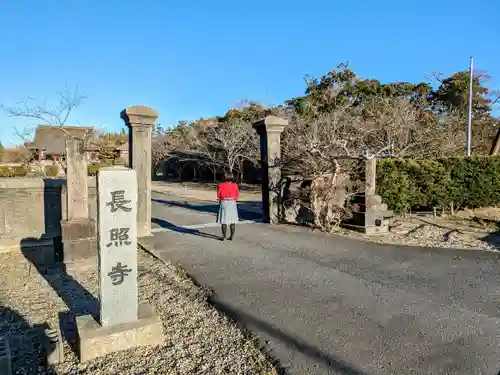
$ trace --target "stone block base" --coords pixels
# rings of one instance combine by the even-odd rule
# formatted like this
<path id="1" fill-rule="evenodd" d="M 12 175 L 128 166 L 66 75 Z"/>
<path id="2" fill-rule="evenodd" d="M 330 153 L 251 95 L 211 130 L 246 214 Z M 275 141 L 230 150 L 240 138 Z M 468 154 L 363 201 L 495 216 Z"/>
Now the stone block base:
<path id="1" fill-rule="evenodd" d="M 64 241 L 64 239 L 62 243 L 63 249 L 63 259 L 62 259 L 64 263 L 69 263 L 82 260 L 86 260 L 92 258 L 97 257 L 97 249 L 96 238 L 92 239 L 85 239 L 74 241 Z"/>
<path id="2" fill-rule="evenodd" d="M 164 338 L 161 321 L 149 303 L 144 302 L 138 304 L 138 320 L 133 322 L 121 324 L 109 327 L 102 327 L 91 315 L 77 317 L 77 326 L 79 345 L 79 358 L 83 362 L 114 352 L 140 346 L 152 345 L 153 346 L 163 344 Z"/>
<path id="3" fill-rule="evenodd" d="M 380 226 L 366 226 L 364 229 L 364 233 L 367 234 L 371 235 L 375 235 L 379 234 L 380 235 L 387 234 L 389 231 L 389 229 L 387 225 L 382 225 Z"/>
<path id="4" fill-rule="evenodd" d="M 63 342 L 61 333 L 59 329 L 45 329 L 43 334 L 42 345 L 44 351 L 45 359 L 45 364 L 48 366 L 54 365 L 60 363 L 64 361 L 64 353 Z"/>
<path id="5" fill-rule="evenodd" d="M 61 224 L 62 235 L 63 239 L 71 241 L 72 240 L 76 240 L 84 238 L 91 238 L 96 236 L 96 230 L 95 221 L 91 219 L 74 219 L 72 220 L 62 221 Z"/>
<path id="6" fill-rule="evenodd" d="M 78 220 L 61 221 L 63 261 L 66 263 L 91 258 L 97 256 L 97 244 L 95 222 L 90 219 L 82 219 Z"/>

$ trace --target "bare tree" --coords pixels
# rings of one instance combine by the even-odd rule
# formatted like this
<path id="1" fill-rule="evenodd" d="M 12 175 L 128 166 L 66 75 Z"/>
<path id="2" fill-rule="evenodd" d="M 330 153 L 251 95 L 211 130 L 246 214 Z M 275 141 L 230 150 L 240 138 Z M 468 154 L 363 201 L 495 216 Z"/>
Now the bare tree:
<path id="1" fill-rule="evenodd" d="M 255 163 L 256 136 L 250 123 L 244 122 L 232 122 L 230 123 L 224 123 L 211 127 L 206 130 L 206 139 L 204 140 L 213 150 L 217 150 L 216 153 L 219 165 L 229 172 L 241 172 L 242 164 L 245 159 Z"/>
<path id="2" fill-rule="evenodd" d="M 152 163 L 154 168 L 157 169 L 160 165 L 168 156 L 171 150 L 168 146 L 168 143 L 164 134 L 156 134 L 152 141 Z"/>
<path id="3" fill-rule="evenodd" d="M 428 149 L 428 145 L 436 140 L 436 129 L 438 125 L 435 116 L 430 116 L 425 103 L 413 102 L 409 99 L 396 97 L 392 98 L 376 97 L 365 103 L 359 116 L 357 135 L 362 137 L 363 148 L 373 156 L 381 153 L 390 154 L 395 157 L 403 157 L 413 155 L 425 156 L 421 153 Z"/>
<path id="4" fill-rule="evenodd" d="M 304 181 L 310 181 L 308 191 L 300 193 L 302 201 L 301 205 L 306 204 L 313 215 L 313 223 L 315 227 L 325 231 L 331 231 L 338 225 L 343 217 L 345 196 L 344 191 L 345 184 L 348 179 L 345 170 L 350 167 L 341 162 L 340 158 L 356 158 L 362 151 L 364 146 L 359 133 L 359 118 L 349 104 L 335 106 L 330 113 L 315 113 L 315 106 L 310 106 L 306 113 L 315 115 L 306 117 L 295 116 L 283 134 L 283 144 L 282 149 L 284 172 L 288 175 L 295 175 L 299 182 L 300 187 Z M 295 209 L 299 208 L 294 204 Z M 329 95 L 333 95 L 330 91 Z"/>
<path id="5" fill-rule="evenodd" d="M 2 110 L 10 117 L 20 117 L 28 119 L 37 120 L 48 125 L 56 125 L 61 127 L 65 125 L 72 111 L 77 107 L 85 102 L 88 96 L 80 94 L 78 84 L 72 92 L 67 87 L 63 90 L 56 93 L 59 99 L 58 104 L 53 107 L 49 106 L 46 101 L 40 101 L 30 96 L 26 100 L 18 102 L 15 106 L 9 106 L 0 104 L 0 110 Z M 32 138 L 34 129 L 28 125 L 20 128 L 13 126 L 13 134 L 19 138 L 25 147 L 30 143 Z M 65 164 L 61 166 L 65 169 Z M 43 175 L 43 171 L 39 168 L 41 172 Z"/>
<path id="6" fill-rule="evenodd" d="M 87 96 L 80 94 L 78 86 L 72 91 L 67 88 L 57 93 L 59 100 L 58 104 L 54 107 L 50 107 L 45 100 L 41 102 L 35 98 L 29 97 L 25 100 L 17 103 L 16 106 L 12 106 L 0 105 L 0 107 L 9 117 L 20 117 L 38 120 L 49 125 L 57 125 L 61 126 L 65 125 L 72 111 L 86 100 Z"/>
<path id="7" fill-rule="evenodd" d="M 224 163 L 220 153 L 220 149 L 214 146 L 211 142 L 212 131 L 210 127 L 201 132 L 191 132 L 188 136 L 188 141 L 184 146 L 185 154 L 190 156 L 194 160 L 196 160 L 198 164 L 203 165 L 207 168 L 212 171 L 214 182 L 216 179 L 218 169 L 224 169 Z"/>
<path id="8" fill-rule="evenodd" d="M 175 168 L 180 176 L 185 166 L 191 164 L 195 170 L 202 165 L 212 170 L 215 176 L 217 170 L 220 166 L 218 154 L 214 148 L 207 142 L 203 131 L 194 123 L 180 122 L 177 127 L 171 130 L 164 130 L 161 128 L 157 129 L 152 141 L 152 159 L 154 167 L 158 168 L 165 163 L 171 163 Z"/>
<path id="9" fill-rule="evenodd" d="M 320 113 L 313 117 L 298 117 L 285 129 L 283 154 L 285 168 L 294 173 L 313 178 L 332 173 L 338 168 L 338 160 L 373 155 L 388 154 L 394 157 L 406 157 L 410 156 L 429 157 L 452 156 L 463 147 L 464 132 L 463 119 L 456 113 L 452 111 L 437 117 L 422 103 L 413 102 L 405 98 L 390 98 L 376 97 L 358 105 L 345 104 L 337 106 L 328 113 Z"/>
<path id="10" fill-rule="evenodd" d="M 442 117 L 435 116 L 425 105 L 405 98 L 394 98 L 376 97 L 357 104 L 339 100 L 328 112 L 317 110 L 311 103 L 306 116 L 295 116 L 283 134 L 283 154 L 284 174 L 290 176 L 295 175 L 299 181 L 310 180 L 311 184 L 309 204 L 314 217 L 314 225 L 323 230 L 330 231 L 340 222 L 344 213 L 345 191 L 348 184 L 356 190 L 353 180 L 363 180 L 362 159 L 372 155 L 388 154 L 394 157 L 435 157 L 454 154 L 462 147 L 464 134 L 461 117 L 450 111 Z M 329 91 L 327 95 L 334 96 L 335 91 Z"/>

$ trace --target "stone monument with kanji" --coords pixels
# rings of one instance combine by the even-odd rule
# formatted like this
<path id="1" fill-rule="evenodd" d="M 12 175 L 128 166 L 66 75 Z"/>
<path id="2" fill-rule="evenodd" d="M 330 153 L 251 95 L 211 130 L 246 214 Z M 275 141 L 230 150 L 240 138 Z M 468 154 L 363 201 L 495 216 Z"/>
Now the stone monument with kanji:
<path id="1" fill-rule="evenodd" d="M 151 306 L 146 302 L 138 303 L 137 262 L 137 178 L 135 170 L 122 167 L 99 168 L 97 179 L 97 199 L 98 203 L 97 224 L 100 316 L 98 322 L 90 315 L 76 318 L 79 337 L 80 360 L 84 361 L 113 352 L 143 345 L 157 345 L 163 343 L 163 335 L 161 322 Z"/>

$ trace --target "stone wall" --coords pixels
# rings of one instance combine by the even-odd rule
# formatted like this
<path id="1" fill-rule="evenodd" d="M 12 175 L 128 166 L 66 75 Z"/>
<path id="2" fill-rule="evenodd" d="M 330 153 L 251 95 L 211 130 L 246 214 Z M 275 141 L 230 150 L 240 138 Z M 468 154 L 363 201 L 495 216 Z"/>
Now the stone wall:
<path id="1" fill-rule="evenodd" d="M 66 179 L 18 178 L 1 178 L 0 183 L 0 247 L 18 246 L 28 239 L 51 239 L 61 235 L 61 228 L 60 221 L 67 217 L 66 201 Z M 96 219 L 97 204 L 96 199 L 96 181 L 94 177 L 89 177 L 89 210 L 91 219 Z"/>

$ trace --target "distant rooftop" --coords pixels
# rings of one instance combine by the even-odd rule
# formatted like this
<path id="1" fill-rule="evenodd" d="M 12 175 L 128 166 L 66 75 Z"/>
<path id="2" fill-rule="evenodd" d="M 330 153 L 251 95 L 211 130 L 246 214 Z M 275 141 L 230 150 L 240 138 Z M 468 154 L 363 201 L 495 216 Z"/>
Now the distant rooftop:
<path id="1" fill-rule="evenodd" d="M 39 150 L 45 150 L 47 154 L 65 154 L 66 150 L 66 139 L 69 137 L 75 137 L 83 139 L 87 147 L 92 146 L 95 133 L 93 127 L 69 126 L 39 125 L 35 131 L 34 141 L 26 144 L 29 148 Z"/>

